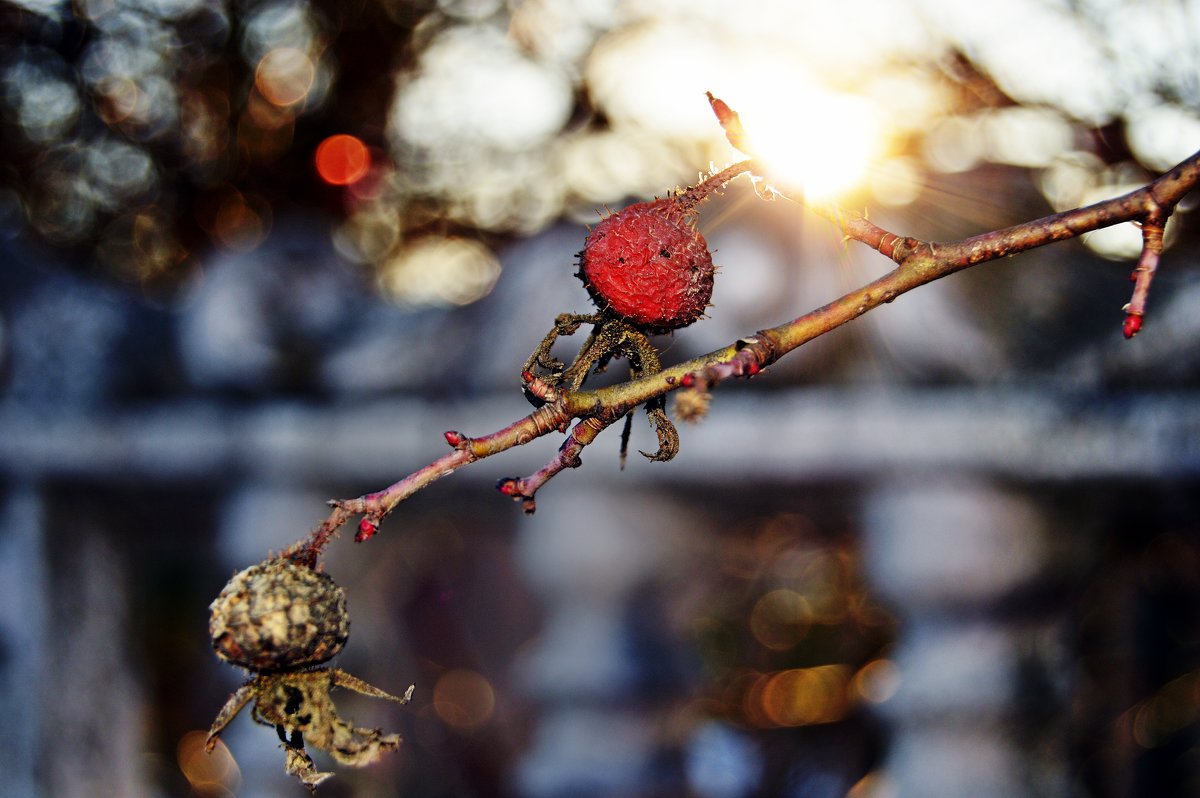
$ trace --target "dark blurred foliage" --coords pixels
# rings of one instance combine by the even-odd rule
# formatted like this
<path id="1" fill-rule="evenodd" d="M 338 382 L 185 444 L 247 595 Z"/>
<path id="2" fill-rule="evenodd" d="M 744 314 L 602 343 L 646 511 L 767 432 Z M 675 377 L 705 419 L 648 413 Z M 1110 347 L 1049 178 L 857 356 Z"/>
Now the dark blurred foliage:
<path id="1" fill-rule="evenodd" d="M 0 65 L 9 101 L 0 131 L 6 224 L 30 227 L 42 240 L 73 253 L 82 270 L 155 286 L 175 287 L 213 246 L 243 250 L 255 247 L 269 232 L 274 217 L 299 212 L 343 213 L 343 195 L 317 178 L 312 157 L 318 143 L 331 134 L 351 130 L 378 153 L 385 149 L 383 125 L 393 90 L 393 72 L 404 65 L 413 28 L 429 10 L 416 3 L 237 4 L 148 3 L 84 4 L 38 13 L 8 4 L 0 9 Z M 301 80 L 295 94 L 265 95 L 256 86 L 256 72 L 263 56 L 282 45 L 289 46 L 280 81 Z"/>

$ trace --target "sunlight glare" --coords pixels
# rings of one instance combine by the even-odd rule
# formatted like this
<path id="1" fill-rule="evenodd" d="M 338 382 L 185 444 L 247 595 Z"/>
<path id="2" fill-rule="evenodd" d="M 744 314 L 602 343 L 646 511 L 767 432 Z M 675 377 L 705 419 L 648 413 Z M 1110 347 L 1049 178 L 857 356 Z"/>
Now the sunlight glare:
<path id="1" fill-rule="evenodd" d="M 737 110 L 754 146 L 756 155 L 767 165 L 770 177 L 781 186 L 801 190 L 809 199 L 832 199 L 860 187 L 872 163 L 883 154 L 885 133 L 880 115 L 866 99 L 813 87 L 789 93 L 788 102 L 781 102 L 777 93 L 762 97 L 737 95 Z"/>

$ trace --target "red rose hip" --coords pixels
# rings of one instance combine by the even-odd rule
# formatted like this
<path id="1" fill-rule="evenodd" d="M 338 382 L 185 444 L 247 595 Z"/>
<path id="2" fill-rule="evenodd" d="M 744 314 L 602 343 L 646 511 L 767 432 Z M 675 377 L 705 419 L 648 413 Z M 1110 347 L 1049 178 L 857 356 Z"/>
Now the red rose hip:
<path id="1" fill-rule="evenodd" d="M 610 312 L 650 332 L 664 332 L 688 326 L 700 318 L 708 306 L 713 290 L 714 267 L 706 242 L 687 217 L 687 211 L 694 205 L 672 197 L 632 205 L 606 218 L 588 233 L 581 257 L 579 275 L 599 309 Z"/>

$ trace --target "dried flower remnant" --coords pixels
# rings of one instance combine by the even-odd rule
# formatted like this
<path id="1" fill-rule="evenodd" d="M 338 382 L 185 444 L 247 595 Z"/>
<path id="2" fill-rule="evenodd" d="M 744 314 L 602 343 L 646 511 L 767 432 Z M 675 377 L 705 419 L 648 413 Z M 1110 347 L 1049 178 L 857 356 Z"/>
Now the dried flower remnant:
<path id="1" fill-rule="evenodd" d="M 353 766 L 363 766 L 377 761 L 383 752 L 397 749 L 402 741 L 400 734 L 384 734 L 381 730 L 356 727 L 339 716 L 331 695 L 333 687 L 342 687 L 366 695 L 404 703 L 409 702 L 413 689 L 411 685 L 402 697 L 389 694 L 339 669 L 319 668 L 310 670 L 258 674 L 234 693 L 220 711 L 209 732 L 207 747 L 211 752 L 221 732 L 248 703 L 254 701 L 252 716 L 257 723 L 274 726 L 286 752 L 285 772 L 296 777 L 307 787 L 313 789 L 334 774 L 317 770 L 305 747 L 306 743 L 329 753 L 340 763 Z"/>
<path id="2" fill-rule="evenodd" d="M 254 676 L 233 694 L 219 712 L 208 734 L 207 749 L 211 752 L 221 732 L 245 706 L 253 701 L 252 717 L 256 722 L 274 727 L 286 751 L 285 769 L 311 790 L 333 774 L 318 771 L 304 747 L 306 743 L 330 753 L 340 763 L 359 767 L 376 761 L 383 752 L 397 749 L 403 739 L 397 734 L 384 734 L 381 730 L 356 727 L 339 717 L 331 695 L 335 686 L 405 704 L 411 699 L 412 686 L 399 698 L 338 669 L 315 667 L 335 656 L 348 640 L 349 624 L 344 592 L 329 575 L 284 556 L 266 560 L 235 574 L 211 605 L 210 633 L 214 650 L 220 658 L 249 670 Z"/>
<path id="3" fill-rule="evenodd" d="M 684 389 L 676 393 L 674 408 L 676 418 L 687 423 L 697 423 L 707 414 L 711 401 L 711 394 L 707 391 L 693 387 Z"/>

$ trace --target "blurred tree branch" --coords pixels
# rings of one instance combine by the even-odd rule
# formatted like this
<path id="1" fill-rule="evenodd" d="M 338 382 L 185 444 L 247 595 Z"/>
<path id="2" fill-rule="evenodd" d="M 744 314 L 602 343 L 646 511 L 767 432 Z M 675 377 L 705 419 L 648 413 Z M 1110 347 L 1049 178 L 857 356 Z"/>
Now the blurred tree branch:
<path id="1" fill-rule="evenodd" d="M 707 407 L 708 392 L 725 378 L 754 376 L 793 350 L 916 288 L 965 269 L 1113 225 L 1132 221 L 1142 227 L 1144 248 L 1133 273 L 1135 285 L 1123 329 L 1127 338 L 1140 331 L 1150 284 L 1161 254 L 1163 228 L 1182 199 L 1200 182 L 1199 151 L 1147 185 L 1122 196 L 953 242 L 924 241 L 885 230 L 861 215 L 830 204 L 807 205 L 836 226 L 848 240 L 860 241 L 895 262 L 896 267 L 885 275 L 789 322 L 741 338 L 726 347 L 626 382 L 594 390 L 566 389 L 548 384 L 527 370 L 522 375 L 526 392 L 543 404 L 530 414 L 495 432 L 474 438 L 453 430 L 444 434 L 452 451 L 382 490 L 351 499 L 331 501 L 332 513 L 307 536 L 288 551 L 293 556 L 313 561 L 348 519 L 361 516 L 355 540 L 362 541 L 374 535 L 380 523 L 398 504 L 440 478 L 478 460 L 523 445 L 552 432 L 571 432 L 548 465 L 528 477 L 500 479 L 498 489 L 534 512 L 536 491 L 561 471 L 581 465 L 580 453 L 604 430 L 640 406 L 678 390 L 690 411 L 680 414 L 695 417 Z M 753 158 L 722 170 L 724 177 L 749 172 L 761 197 L 780 198 L 806 205 L 801 195 L 769 187 L 769 175 Z M 710 95 L 709 100 L 732 145 L 752 155 L 752 142 L 731 108 Z"/>

